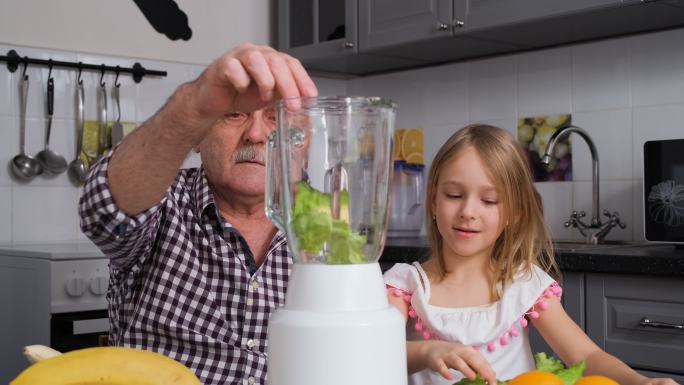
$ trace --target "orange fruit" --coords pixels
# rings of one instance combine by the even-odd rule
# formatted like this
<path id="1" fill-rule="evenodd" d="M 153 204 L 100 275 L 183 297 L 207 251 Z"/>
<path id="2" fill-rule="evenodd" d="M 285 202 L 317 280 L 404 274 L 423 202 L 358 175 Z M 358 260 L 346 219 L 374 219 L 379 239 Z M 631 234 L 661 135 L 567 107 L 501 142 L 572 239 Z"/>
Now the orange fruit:
<path id="1" fill-rule="evenodd" d="M 593 376 L 588 376 L 580 378 L 574 385 L 619 385 L 619 383 L 607 377 L 598 375 L 591 375 Z"/>
<path id="2" fill-rule="evenodd" d="M 565 385 L 559 376 L 549 372 L 534 370 L 536 371 L 530 371 L 519 375 L 509 381 L 508 380 L 508 385 Z"/>
<path id="3" fill-rule="evenodd" d="M 400 153 L 403 159 L 407 161 L 407 163 L 418 163 L 419 158 L 423 158 L 424 150 L 424 137 L 422 128 L 413 128 L 405 131 L 401 140 L 401 151 Z M 408 159 L 414 160 L 412 162 Z M 420 164 L 424 163 L 422 160 Z"/>
<path id="4" fill-rule="evenodd" d="M 421 153 L 415 152 L 408 155 L 405 160 L 407 163 L 412 164 L 422 165 L 425 163 L 423 154 Z"/>

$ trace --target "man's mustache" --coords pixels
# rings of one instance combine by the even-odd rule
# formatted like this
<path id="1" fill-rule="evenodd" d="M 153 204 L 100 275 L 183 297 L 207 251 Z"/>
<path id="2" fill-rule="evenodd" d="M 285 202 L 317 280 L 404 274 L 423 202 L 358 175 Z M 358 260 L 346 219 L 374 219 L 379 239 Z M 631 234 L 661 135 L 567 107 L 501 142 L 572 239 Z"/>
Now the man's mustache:
<path id="1" fill-rule="evenodd" d="M 265 145 L 245 145 L 236 149 L 232 159 L 234 163 L 251 162 L 255 162 L 265 164 Z"/>

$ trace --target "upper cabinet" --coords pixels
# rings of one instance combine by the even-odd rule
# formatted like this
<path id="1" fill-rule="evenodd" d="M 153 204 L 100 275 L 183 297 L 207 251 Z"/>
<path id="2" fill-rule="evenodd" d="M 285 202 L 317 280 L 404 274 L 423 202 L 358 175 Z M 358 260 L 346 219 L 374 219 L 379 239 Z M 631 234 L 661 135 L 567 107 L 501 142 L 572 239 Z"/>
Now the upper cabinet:
<path id="1" fill-rule="evenodd" d="M 407 43 L 432 39 L 449 37 L 453 34 L 451 24 L 455 14 L 453 0 L 426 0 L 422 1 L 408 0 L 358 0 L 360 9 L 359 16 L 359 42 L 361 49 L 366 50 L 380 49 L 400 43 Z M 460 17 L 464 17 L 465 8 L 457 10 Z"/>
<path id="2" fill-rule="evenodd" d="M 503 0 L 470 0 L 468 3 L 467 28 L 472 31 L 494 28 L 512 24 L 523 23 L 547 18 L 551 18 L 581 12 L 596 10 L 602 7 L 621 6 L 621 0 L 520 0 L 513 1 Z"/>
<path id="3" fill-rule="evenodd" d="M 368 55 L 358 52 L 358 0 L 336 0 L 332 1 L 314 0 L 278 0 L 279 39 L 278 46 L 280 50 L 284 51 L 299 59 L 309 70 L 347 74 L 360 74 L 385 71 L 390 69 L 410 67 L 426 63 L 419 60 L 403 58 L 387 58 L 376 55 Z"/>
<path id="4" fill-rule="evenodd" d="M 367 74 L 538 48 L 634 33 L 684 26 L 684 0 L 399 0 L 279 0 L 279 48 L 300 59 L 309 70 L 337 72 L 349 74 Z"/>
<path id="5" fill-rule="evenodd" d="M 278 12 L 279 26 L 279 48 L 289 52 L 303 61 L 333 56 L 352 54 L 357 52 L 357 1 L 331 1 L 323 2 L 308 0 L 280 0 Z"/>

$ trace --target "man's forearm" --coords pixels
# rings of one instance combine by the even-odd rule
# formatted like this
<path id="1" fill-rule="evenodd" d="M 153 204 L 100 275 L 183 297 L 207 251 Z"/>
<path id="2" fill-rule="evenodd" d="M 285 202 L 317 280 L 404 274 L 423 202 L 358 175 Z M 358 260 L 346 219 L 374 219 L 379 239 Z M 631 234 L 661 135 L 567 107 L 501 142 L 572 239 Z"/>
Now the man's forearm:
<path id="1" fill-rule="evenodd" d="M 116 203 L 125 212 L 131 215 L 138 214 L 158 204 L 173 181 L 180 166 L 188 154 L 201 140 L 211 127 L 215 118 L 198 116 L 192 107 L 194 83 L 188 83 L 179 87 L 163 107 L 152 117 L 125 139 L 112 155 L 108 169 L 109 188 Z"/>

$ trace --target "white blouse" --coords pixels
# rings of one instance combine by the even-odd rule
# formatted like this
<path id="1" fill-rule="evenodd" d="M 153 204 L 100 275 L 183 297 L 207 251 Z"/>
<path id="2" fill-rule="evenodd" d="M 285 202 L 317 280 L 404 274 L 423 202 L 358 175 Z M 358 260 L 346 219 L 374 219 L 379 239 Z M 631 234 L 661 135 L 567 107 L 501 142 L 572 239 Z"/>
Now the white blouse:
<path id="1" fill-rule="evenodd" d="M 487 358 L 499 379 L 508 380 L 519 374 L 535 368 L 527 330 L 528 318 L 536 318 L 540 316 L 538 310 L 546 309 L 547 305 L 545 299 L 552 295 L 560 297 L 562 290 L 550 276 L 538 267 L 534 266 L 531 274 L 520 273 L 514 281 L 503 290 L 498 301 L 487 305 L 468 307 L 441 307 L 430 304 L 430 283 L 424 270 L 418 262 L 411 264 L 397 264 L 384 274 L 384 280 L 389 289 L 394 295 L 403 297 L 409 304 L 409 319 L 407 323 L 407 340 L 436 339 L 457 342 L 475 347 Z M 460 372 L 453 370 L 454 380 L 446 380 L 437 372 L 426 369 L 409 376 L 409 385 L 450 385 L 464 377 Z"/>

